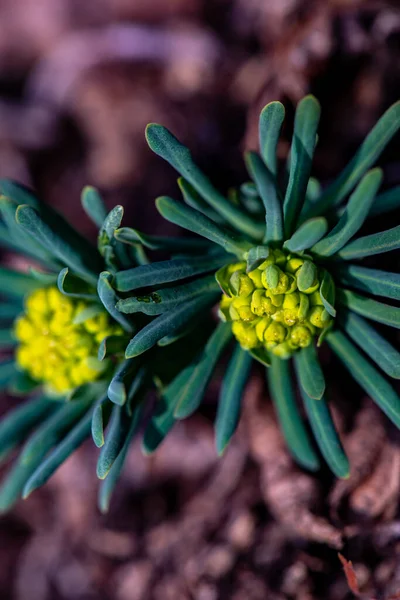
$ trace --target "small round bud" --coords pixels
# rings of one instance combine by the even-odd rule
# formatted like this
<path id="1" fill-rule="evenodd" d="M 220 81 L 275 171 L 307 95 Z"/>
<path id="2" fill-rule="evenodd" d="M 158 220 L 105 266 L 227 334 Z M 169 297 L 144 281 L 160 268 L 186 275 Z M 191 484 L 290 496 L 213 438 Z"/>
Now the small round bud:
<path id="1" fill-rule="evenodd" d="M 297 325 L 291 330 L 290 340 L 295 346 L 303 348 L 309 346 L 312 340 L 312 336 L 311 332 L 309 328 L 303 325 Z"/>
<path id="2" fill-rule="evenodd" d="M 330 319 L 329 315 L 323 306 L 315 306 L 311 308 L 308 318 L 311 324 L 318 328 L 322 328 L 326 327 L 329 323 Z"/>
<path id="3" fill-rule="evenodd" d="M 279 323 L 274 322 L 269 325 L 264 333 L 264 339 L 268 345 L 274 346 L 277 344 L 281 343 L 285 340 L 286 336 L 286 329 L 283 325 Z"/>

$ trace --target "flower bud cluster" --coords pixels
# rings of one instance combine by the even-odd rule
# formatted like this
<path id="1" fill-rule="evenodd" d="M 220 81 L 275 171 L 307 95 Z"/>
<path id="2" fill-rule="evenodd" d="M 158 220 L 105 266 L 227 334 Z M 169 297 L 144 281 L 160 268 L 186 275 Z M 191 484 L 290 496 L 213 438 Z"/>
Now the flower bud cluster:
<path id="1" fill-rule="evenodd" d="M 98 348 L 101 341 L 109 335 L 119 335 L 123 333 L 119 325 L 112 323 L 106 311 L 101 311 L 90 317 L 87 303 L 63 295 L 56 287 L 37 289 L 25 299 L 25 313 L 14 322 L 14 334 L 19 343 L 16 353 L 16 361 L 20 368 L 28 373 L 32 379 L 46 384 L 50 393 L 63 394 L 78 386 L 98 379 L 107 365 L 106 361 L 102 362 L 97 359 Z M 89 318 L 84 318 L 85 309 Z M 78 316 L 83 314 L 83 322 Z"/>
<path id="2" fill-rule="evenodd" d="M 264 348 L 282 358 L 288 358 L 295 350 L 309 346 L 314 337 L 320 335 L 322 331 L 331 326 L 332 319 L 324 307 L 320 292 L 320 277 L 317 268 L 310 257 L 305 258 L 288 254 L 280 250 L 270 250 L 268 257 L 263 263 L 253 270 L 246 272 L 246 263 L 242 262 L 230 265 L 225 268 L 226 292 L 222 298 L 219 311 L 221 319 L 232 322 L 232 331 L 241 346 L 246 349 Z"/>

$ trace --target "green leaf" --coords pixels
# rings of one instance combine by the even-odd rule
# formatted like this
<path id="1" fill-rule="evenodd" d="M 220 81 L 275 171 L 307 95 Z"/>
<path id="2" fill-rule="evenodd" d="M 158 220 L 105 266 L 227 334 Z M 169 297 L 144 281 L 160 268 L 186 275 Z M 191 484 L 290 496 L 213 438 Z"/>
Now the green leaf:
<path id="1" fill-rule="evenodd" d="M 119 300 L 119 298 L 111 285 L 112 276 L 109 272 L 105 271 L 99 275 L 97 290 L 99 297 L 104 306 L 111 316 L 129 333 L 133 333 L 135 329 L 134 325 L 123 315 L 117 310 L 116 305 Z"/>
<path id="2" fill-rule="evenodd" d="M 304 292 L 314 285 L 317 278 L 317 269 L 314 263 L 310 261 L 306 260 L 299 269 L 296 274 L 297 280 L 297 284 L 299 291 Z"/>
<path id="3" fill-rule="evenodd" d="M 107 264 L 111 267 L 117 266 L 116 246 L 118 242 L 114 236 L 115 231 L 120 227 L 123 218 L 124 210 L 121 205 L 117 205 L 108 213 L 100 229 L 98 237 L 98 249 L 100 253 L 105 259 Z"/>
<path id="4" fill-rule="evenodd" d="M 52 257 L 42 246 L 27 236 L 21 234 L 23 233 L 16 221 L 16 212 L 18 205 L 16 202 L 4 196 L 0 196 L 0 213 L 7 227 L 11 240 L 15 250 L 33 258 L 44 264 L 52 264 Z"/>
<path id="5" fill-rule="evenodd" d="M 356 259 L 361 259 L 370 256 L 385 253 L 400 248 L 400 225 L 385 231 L 361 237 L 349 243 L 339 251 L 338 256 L 339 257 L 345 260 Z"/>
<path id="6" fill-rule="evenodd" d="M 174 417 L 178 419 L 184 419 L 194 412 L 200 404 L 215 367 L 220 355 L 232 336 L 231 324 L 219 323 L 209 339 L 204 349 L 192 363 L 181 372 L 173 382 L 176 388 L 176 405 Z"/>
<path id="7" fill-rule="evenodd" d="M 316 217 L 304 222 L 291 237 L 291 238 L 284 243 L 284 247 L 290 252 L 298 253 L 310 248 L 320 240 L 324 236 L 328 229 L 328 221 L 323 217 Z"/>
<path id="8" fill-rule="evenodd" d="M 5 390 L 12 379 L 15 374 L 16 370 L 15 362 L 13 360 L 7 361 L 0 362 L 0 391 Z"/>
<path id="9" fill-rule="evenodd" d="M 114 405 L 112 411 L 110 421 L 106 433 L 105 441 L 100 453 L 97 464 L 97 477 L 100 479 L 105 479 L 122 448 L 126 440 L 129 429 L 129 420 L 125 411 L 121 406 Z"/>
<path id="10" fill-rule="evenodd" d="M 167 220 L 173 223 L 200 235 L 223 247 L 226 252 L 235 254 L 241 257 L 245 251 L 249 250 L 253 245 L 249 242 L 242 239 L 236 234 L 218 225 L 206 217 L 190 207 L 185 206 L 169 197 L 164 196 L 157 198 L 156 203 L 157 208 L 161 215 Z"/>
<path id="11" fill-rule="evenodd" d="M 398 300 L 400 299 L 400 274 L 362 267 L 354 265 L 346 265 L 338 266 L 337 280 L 341 283 L 372 294 Z"/>
<path id="12" fill-rule="evenodd" d="M 180 238 L 156 236 L 145 234 L 137 230 L 126 227 L 122 227 L 114 232 L 114 237 L 119 241 L 132 246 L 137 246 L 141 244 L 147 248 L 153 250 L 161 250 L 170 252 L 200 253 L 206 252 L 213 247 L 208 240 L 193 238 Z"/>
<path id="13" fill-rule="evenodd" d="M 271 363 L 271 357 L 269 351 L 264 348 L 253 348 L 255 349 L 248 350 L 249 354 L 256 360 L 264 366 L 269 367 Z"/>
<path id="14" fill-rule="evenodd" d="M 31 476 L 23 487 L 22 496 L 25 499 L 35 490 L 45 484 L 54 473 L 65 461 L 90 435 L 91 426 L 92 410 L 89 410 L 85 416 L 75 425 L 62 441 L 44 460 Z"/>
<path id="15" fill-rule="evenodd" d="M 96 278 L 95 271 L 98 261 L 90 261 L 91 256 L 86 254 L 82 254 L 79 250 L 71 245 L 54 232 L 40 217 L 38 213 L 31 207 L 26 205 L 21 205 L 17 207 L 16 216 L 16 220 L 26 233 L 38 242 L 44 248 L 59 260 L 78 274 L 82 275 L 89 283 L 96 283 Z"/>
<path id="16" fill-rule="evenodd" d="M 107 211 L 103 201 L 97 189 L 91 186 L 84 186 L 81 196 L 81 203 L 84 210 L 93 223 L 100 228 L 105 220 L 107 213 Z"/>
<path id="17" fill-rule="evenodd" d="M 40 382 L 33 379 L 26 373 L 21 371 L 17 371 L 11 381 L 8 388 L 9 393 L 15 396 L 24 396 L 31 393 L 41 385 Z"/>
<path id="18" fill-rule="evenodd" d="M 103 403 L 96 406 L 93 411 L 91 423 L 91 433 L 93 441 L 98 448 L 101 448 L 104 444 L 104 421 L 105 421 L 103 412 L 104 410 L 104 403 Z"/>
<path id="19" fill-rule="evenodd" d="M 271 251 L 267 246 L 254 246 L 248 251 L 247 256 L 247 265 L 246 272 L 250 272 L 254 270 L 264 262 L 268 257 Z"/>
<path id="20" fill-rule="evenodd" d="M 393 378 L 400 379 L 400 353 L 370 325 L 361 317 L 350 312 L 341 313 L 341 322 L 344 330 L 348 335 L 386 374 Z"/>
<path id="21" fill-rule="evenodd" d="M 263 202 L 265 208 L 266 230 L 264 237 L 264 242 L 267 243 L 282 240 L 284 235 L 283 226 L 283 220 L 282 201 L 274 177 L 265 165 L 260 156 L 254 152 L 247 152 L 245 158 L 248 172 L 256 184 L 258 192 Z"/>
<path id="22" fill-rule="evenodd" d="M 173 166 L 194 188 L 218 214 L 225 218 L 230 225 L 249 236 L 259 239 L 264 234 L 264 227 L 228 200 L 216 190 L 209 180 L 193 162 L 190 151 L 177 140 L 165 127 L 155 124 L 149 124 L 146 129 L 146 137 L 149 147 L 157 154 L 163 158 Z"/>
<path id="23" fill-rule="evenodd" d="M 347 479 L 350 474 L 350 465 L 339 438 L 329 410 L 328 404 L 324 398 L 316 400 L 308 396 L 302 388 L 301 391 L 302 396 L 306 412 L 314 435 L 322 454 L 333 473 L 338 477 Z"/>
<path id="24" fill-rule="evenodd" d="M 29 267 L 29 273 L 32 277 L 38 281 L 44 286 L 52 286 L 57 285 L 58 273 L 49 273 L 41 271 L 32 267 Z"/>
<path id="25" fill-rule="evenodd" d="M 336 226 L 330 231 L 328 235 L 312 247 L 312 252 L 322 256 L 331 256 L 338 252 L 357 232 L 361 228 L 367 216 L 375 196 L 382 180 L 382 169 L 376 168 L 367 173 L 360 182 L 350 198 L 344 212 Z"/>
<path id="26" fill-rule="evenodd" d="M 319 460 L 310 442 L 309 436 L 305 427 L 296 402 L 293 391 L 289 362 L 273 356 L 271 358 L 271 368 L 267 370 L 267 375 L 270 394 L 273 402 L 286 443 L 295 460 L 301 465 L 308 469 L 314 471 L 319 468 Z"/>
<path id="27" fill-rule="evenodd" d="M 32 428 L 46 416 L 52 413 L 57 408 L 57 402 L 48 401 L 48 398 L 40 396 L 32 399 L 20 405 L 3 417 L 0 423 L 0 454 L 1 458 L 22 441 L 23 441 Z"/>
<path id="28" fill-rule="evenodd" d="M 332 349 L 350 372 L 352 376 L 395 425 L 400 429 L 400 399 L 393 388 L 381 374 L 365 359 L 351 342 L 346 337 L 341 331 L 332 331 L 327 338 L 327 340 Z"/>
<path id="29" fill-rule="evenodd" d="M 106 478 L 100 483 L 98 498 L 98 505 L 100 510 L 103 514 L 108 512 L 109 507 L 112 494 L 119 479 L 130 447 L 131 442 L 138 429 L 141 419 L 143 411 L 142 404 L 136 407 L 132 417 L 130 425 L 125 441 Z"/>
<path id="30" fill-rule="evenodd" d="M 307 347 L 301 349 L 294 354 L 294 359 L 296 371 L 300 386 L 304 390 L 308 396 L 317 400 L 321 399 L 325 390 L 325 379 L 320 365 L 315 347 L 312 344 Z"/>
<path id="31" fill-rule="evenodd" d="M 320 106 L 318 101 L 313 96 L 308 95 L 299 102 L 296 109 L 293 138 L 291 148 L 290 168 L 289 179 L 283 206 L 284 214 L 285 232 L 286 236 L 290 236 L 294 229 L 305 199 L 307 187 L 311 172 L 312 162 L 316 141 L 317 130 L 320 116 Z"/>
<path id="32" fill-rule="evenodd" d="M 43 286 L 41 283 L 27 274 L 2 267 L 0 267 L 0 295 L 6 297 L 22 297 Z"/>
<path id="33" fill-rule="evenodd" d="M 117 304 L 117 309 L 124 313 L 132 313 L 141 312 L 150 315 L 157 315 L 166 313 L 180 306 L 201 295 L 220 291 L 214 275 L 208 275 L 188 283 L 179 285 L 175 287 L 165 288 L 155 291 L 147 295 L 132 297 L 120 300 Z"/>
<path id="34" fill-rule="evenodd" d="M 75 423 L 79 421 L 90 405 L 93 400 L 92 395 L 88 394 L 80 400 L 71 401 L 67 403 L 58 403 L 55 400 L 56 405 L 61 404 L 57 410 L 39 426 L 27 441 L 23 448 L 19 458 L 19 462 L 26 465 L 35 460 L 36 455 L 43 456 L 62 439 Z"/>
<path id="35" fill-rule="evenodd" d="M 93 304 L 89 305 L 75 313 L 75 316 L 72 321 L 73 324 L 78 325 L 103 313 L 104 312 L 103 308 L 101 304 Z"/>
<path id="36" fill-rule="evenodd" d="M 131 340 L 126 349 L 125 354 L 126 359 L 132 358 L 145 352 L 154 346 L 161 339 L 168 335 L 170 335 L 179 330 L 192 320 L 197 315 L 215 303 L 218 296 L 214 293 L 209 293 L 202 296 L 196 297 L 184 304 L 180 305 L 168 312 L 159 316 L 138 332 Z"/>
<path id="37" fill-rule="evenodd" d="M 349 309 L 367 318 L 395 328 L 400 329 L 400 308 L 382 303 L 345 289 L 337 289 L 339 302 L 343 304 Z"/>
<path id="38" fill-rule="evenodd" d="M 177 421 L 174 417 L 175 398 L 172 396 L 168 397 L 168 402 L 165 396 L 158 401 L 158 402 L 155 414 L 152 417 L 144 432 L 142 446 L 143 452 L 148 455 L 154 452 L 172 429 Z"/>
<path id="39" fill-rule="evenodd" d="M 380 194 L 375 198 L 369 214 L 368 216 L 371 217 L 383 214 L 400 208 L 400 186 L 396 186 Z"/>
<path id="40" fill-rule="evenodd" d="M 117 335 L 111 335 L 103 339 L 99 346 L 98 353 L 98 360 L 102 361 L 107 357 L 112 356 L 116 354 L 123 354 L 128 340 L 125 336 Z"/>
<path id="41" fill-rule="evenodd" d="M 115 276 L 115 286 L 118 291 L 126 292 L 150 286 L 154 289 L 154 286 L 180 280 L 197 275 L 213 271 L 220 268 L 230 258 L 226 256 L 216 255 L 217 256 L 191 257 L 161 261 L 117 272 Z"/>
<path id="42" fill-rule="evenodd" d="M 37 209 L 41 209 L 41 204 L 39 200 L 35 197 L 31 190 L 21 184 L 15 182 L 9 179 L 0 179 L 0 193 L 8 198 L 18 204 L 26 204 L 31 206 Z"/>
<path id="43" fill-rule="evenodd" d="M 69 272 L 69 268 L 64 268 L 59 272 L 57 280 L 57 285 L 61 293 L 67 296 L 81 299 L 90 300 L 93 302 L 98 301 L 98 299 L 95 288 L 79 277 Z"/>
<path id="44" fill-rule="evenodd" d="M 354 187 L 367 171 L 375 162 L 383 150 L 400 126 L 400 101 L 390 107 L 384 114 L 366 138 L 353 158 L 338 177 L 334 181 L 323 193 L 319 201 L 317 201 L 308 216 L 323 213 L 332 206 L 340 203 L 343 199 Z"/>
<path id="45" fill-rule="evenodd" d="M 0 350 L 4 348 L 11 347 L 17 344 L 18 343 L 15 337 L 14 336 L 13 331 L 9 328 L 5 329 L 0 329 Z"/>
<path id="46" fill-rule="evenodd" d="M 335 287 L 333 279 L 327 271 L 323 269 L 323 275 L 321 285 L 319 291 L 321 299 L 326 310 L 334 319 L 336 315 L 336 311 L 334 307 L 335 303 Z"/>
<path id="47" fill-rule="evenodd" d="M 117 369 L 108 387 L 108 398 L 114 403 L 121 406 L 124 405 L 128 397 L 129 389 L 134 378 L 137 373 L 141 363 L 141 361 L 137 359 L 130 359 L 122 362 Z"/>
<path id="48" fill-rule="evenodd" d="M 252 362 L 252 358 L 247 351 L 241 349 L 237 344 L 224 377 L 220 394 L 215 424 L 215 431 L 217 452 L 221 456 L 229 443 L 236 429 L 240 416 L 240 410 L 243 391 L 247 382 L 250 372 Z"/>
<path id="49" fill-rule="evenodd" d="M 261 111 L 259 119 L 259 142 L 261 155 L 267 167 L 272 174 L 272 175 L 276 176 L 277 172 L 277 148 L 280 132 L 285 116 L 285 108 L 280 102 L 275 101 L 266 105 Z"/>
<path id="50" fill-rule="evenodd" d="M 23 310 L 22 306 L 18 303 L 0 303 L 0 322 L 4 322 L 15 321 L 13 320 L 22 314 Z"/>
<path id="51" fill-rule="evenodd" d="M 181 176 L 178 180 L 178 184 L 182 194 L 184 200 L 187 205 L 195 209 L 216 223 L 226 225 L 227 223 L 225 219 L 212 208 L 209 205 L 200 195 L 189 182 L 184 179 Z"/>

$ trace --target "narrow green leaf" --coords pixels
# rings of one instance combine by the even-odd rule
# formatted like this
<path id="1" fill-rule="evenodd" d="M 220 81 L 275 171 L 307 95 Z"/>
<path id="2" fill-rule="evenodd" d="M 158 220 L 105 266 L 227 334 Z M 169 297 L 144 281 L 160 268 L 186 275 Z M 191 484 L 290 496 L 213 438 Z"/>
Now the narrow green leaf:
<path id="1" fill-rule="evenodd" d="M 317 201 L 308 216 L 311 216 L 323 213 L 332 206 L 339 204 L 354 187 L 367 171 L 375 162 L 385 147 L 397 131 L 400 126 L 400 101 L 394 104 L 387 110 L 368 135 L 353 158 L 338 177 L 334 181 L 323 193 L 319 201 Z"/>
<path id="2" fill-rule="evenodd" d="M 184 419 L 194 412 L 200 404 L 207 386 L 217 363 L 220 355 L 232 336 L 231 328 L 230 324 L 223 323 L 219 323 L 210 337 L 204 349 L 192 363 L 182 371 L 174 381 L 177 399 L 174 417 L 178 419 Z"/>
<path id="3" fill-rule="evenodd" d="M 252 247 L 251 243 L 242 239 L 236 234 L 218 225 L 197 211 L 188 206 L 183 205 L 169 197 L 164 196 L 157 198 L 156 203 L 157 208 L 161 215 L 167 220 L 173 223 L 200 235 L 223 247 L 226 252 L 240 256 Z"/>
<path id="4" fill-rule="evenodd" d="M 200 195 L 190 183 L 183 178 L 181 176 L 178 180 L 178 184 L 182 194 L 184 200 L 187 205 L 195 209 L 216 223 L 226 225 L 227 223 L 225 219 L 217 212 L 212 208 L 209 205 Z"/>
<path id="5" fill-rule="evenodd" d="M 83 323 L 88 320 L 93 318 L 104 312 L 103 306 L 99 303 L 100 304 L 92 304 L 87 306 L 81 310 L 77 311 L 72 321 L 73 324 L 78 325 Z"/>
<path id="6" fill-rule="evenodd" d="M 93 222 L 96 225 L 100 228 L 105 220 L 107 213 L 107 211 L 103 201 L 97 189 L 91 186 L 84 186 L 81 196 L 81 203 L 84 210 L 88 216 Z"/>
<path id="7" fill-rule="evenodd" d="M 268 246 L 253 246 L 247 254 L 247 263 L 246 272 L 250 272 L 254 270 L 264 262 L 268 257 L 271 251 Z"/>
<path id="8" fill-rule="evenodd" d="M 27 274 L 2 267 L 0 267 L 0 295 L 6 297 L 22 297 L 43 286 L 41 283 Z"/>
<path id="9" fill-rule="evenodd" d="M 296 274 L 297 280 L 297 284 L 299 291 L 304 292 L 314 285 L 317 278 L 317 269 L 314 263 L 310 261 L 306 260 L 302 265 Z"/>
<path id="10" fill-rule="evenodd" d="M 320 240 L 326 233 L 328 229 L 328 221 L 323 217 L 316 217 L 304 222 L 295 232 L 291 237 L 291 238 L 284 243 L 284 247 L 290 252 L 294 252 L 296 253 L 301 252 L 310 248 Z"/>
<path id="11" fill-rule="evenodd" d="M 25 499 L 35 490 L 45 484 L 66 459 L 90 436 L 92 412 L 90 409 L 85 416 L 75 425 L 62 441 L 44 460 L 31 476 L 23 487 L 22 496 Z"/>
<path id="12" fill-rule="evenodd" d="M 380 194 L 375 198 L 372 206 L 370 210 L 369 217 L 372 217 L 386 213 L 400 208 L 400 186 L 396 186 Z"/>
<path id="13" fill-rule="evenodd" d="M 269 389 L 284 437 L 287 445 L 295 460 L 301 465 L 308 469 L 314 471 L 319 468 L 319 460 L 312 446 L 297 405 L 293 391 L 289 362 L 273 356 L 271 358 L 271 368 L 267 370 L 267 374 Z"/>
<path id="14" fill-rule="evenodd" d="M 305 391 L 308 396 L 317 400 L 321 399 L 325 390 L 325 379 L 320 365 L 315 347 L 312 344 L 307 347 L 300 350 L 294 354 L 294 359 L 297 375 L 301 388 Z"/>
<path id="15" fill-rule="evenodd" d="M 32 428 L 46 416 L 50 415 L 57 408 L 57 402 L 50 401 L 45 397 L 36 397 L 20 405 L 3 417 L 0 423 L 0 455 L 3 459 L 5 454 L 23 441 Z"/>
<path id="16" fill-rule="evenodd" d="M 99 346 L 98 353 L 98 360 L 102 361 L 103 360 L 108 357 L 117 354 L 123 354 L 128 340 L 125 336 L 117 335 L 111 335 L 103 339 Z"/>
<path id="17" fill-rule="evenodd" d="M 209 180 L 193 162 L 190 151 L 177 140 L 165 127 L 155 124 L 149 124 L 146 129 L 146 137 L 149 147 L 157 154 L 172 165 L 194 188 L 218 214 L 225 218 L 230 225 L 249 236 L 259 239 L 264 234 L 264 227 L 228 200 L 216 190 Z"/>
<path id="18" fill-rule="evenodd" d="M 12 321 L 19 316 L 20 316 L 23 311 L 22 306 L 17 303 L 0 303 L 0 322 L 7 322 Z"/>
<path id="19" fill-rule="evenodd" d="M 100 510 L 103 514 L 108 512 L 112 494 L 119 479 L 130 447 L 131 442 L 138 429 L 141 419 L 143 411 L 142 405 L 140 405 L 135 408 L 127 435 L 125 441 L 106 478 L 100 483 L 98 498 L 98 505 Z"/>
<path id="20" fill-rule="evenodd" d="M 112 410 L 110 421 L 106 433 L 105 442 L 101 449 L 97 464 L 97 477 L 100 479 L 105 479 L 115 461 L 123 447 L 128 435 L 129 427 L 129 421 L 126 413 L 122 407 L 115 405 Z"/>
<path id="21" fill-rule="evenodd" d="M 395 328 L 400 329 L 400 308 L 376 301 L 346 289 L 337 289 L 339 302 L 343 304 L 349 309 L 367 318 Z"/>
<path id="22" fill-rule="evenodd" d="M 107 214 L 101 227 L 98 236 L 98 249 L 100 253 L 110 264 L 114 264 L 115 260 L 115 248 L 117 241 L 114 235 L 115 231 L 120 227 L 123 218 L 124 210 L 121 205 L 117 205 Z"/>
<path id="23" fill-rule="evenodd" d="M 256 187 L 254 183 L 251 181 L 242 184 L 239 189 L 239 201 L 249 213 L 257 217 L 261 217 L 264 213 L 264 205 L 259 195 Z"/>
<path id="24" fill-rule="evenodd" d="M 112 276 L 109 272 L 105 271 L 99 274 L 99 276 L 97 289 L 99 297 L 104 306 L 111 316 L 129 333 L 133 333 L 135 329 L 132 323 L 123 315 L 117 310 L 116 305 L 119 300 L 119 298 L 111 285 Z"/>
<path id="25" fill-rule="evenodd" d="M 308 396 L 302 388 L 301 390 L 304 406 L 314 435 L 322 454 L 331 470 L 337 477 L 344 478 L 348 478 L 350 474 L 350 465 L 339 438 L 331 416 L 329 408 L 325 398 L 316 400 Z"/>
<path id="26" fill-rule="evenodd" d="M 61 293 L 67 296 L 81 299 L 90 300 L 95 303 L 98 299 L 95 288 L 79 277 L 69 272 L 69 268 L 64 268 L 59 272 L 57 280 L 57 285 Z"/>
<path id="27" fill-rule="evenodd" d="M 40 217 L 38 213 L 31 207 L 26 205 L 21 205 L 17 207 L 16 216 L 16 220 L 26 233 L 38 242 L 49 252 L 59 260 L 78 274 L 82 276 L 91 283 L 96 283 L 95 267 L 89 259 L 88 265 L 87 263 L 90 256 L 84 255 L 54 232 L 50 228 Z M 96 267 L 98 263 L 96 260 Z"/>
<path id="28" fill-rule="evenodd" d="M 137 230 L 126 227 L 122 227 L 114 232 L 114 237 L 119 241 L 132 246 L 137 246 L 141 244 L 147 248 L 153 250 L 160 250 L 172 252 L 177 252 L 194 253 L 194 254 L 206 252 L 213 247 L 208 240 L 196 238 L 180 238 L 156 236 L 145 234 Z"/>
<path id="29" fill-rule="evenodd" d="M 16 370 L 15 362 L 12 360 L 8 361 L 0 362 L 0 391 L 6 389 L 15 374 Z"/>
<path id="30" fill-rule="evenodd" d="M 336 226 L 321 240 L 312 247 L 312 252 L 322 256 L 331 256 L 338 252 L 357 232 L 363 224 L 367 216 L 375 196 L 382 180 L 382 169 L 376 168 L 367 173 L 362 179 L 353 193 L 350 198 L 344 212 Z"/>
<path id="31" fill-rule="evenodd" d="M 318 126 L 320 115 L 320 106 L 318 101 L 313 96 L 308 95 L 299 102 L 296 109 L 293 138 L 291 147 L 290 160 L 290 168 L 289 179 L 283 206 L 284 213 L 285 233 L 288 238 L 293 233 L 296 223 L 304 202 L 308 183 L 310 176 Z"/>
<path id="32" fill-rule="evenodd" d="M 14 396 L 25 396 L 29 394 L 39 387 L 41 383 L 33 379 L 26 373 L 21 371 L 17 371 L 11 381 L 8 387 L 8 392 Z"/>
<path id="33" fill-rule="evenodd" d="M 283 220 L 282 201 L 274 177 L 265 165 L 260 156 L 254 152 L 248 152 L 245 156 L 246 165 L 249 174 L 256 183 L 257 189 L 265 208 L 266 230 L 263 241 L 266 243 L 277 241 L 282 241 L 284 233 L 283 226 Z"/>
<path id="34" fill-rule="evenodd" d="M 323 269 L 323 275 L 321 285 L 319 291 L 321 299 L 326 310 L 334 319 L 336 315 L 336 311 L 334 307 L 335 303 L 335 287 L 333 279 L 327 271 Z"/>
<path id="35" fill-rule="evenodd" d="M 271 363 L 271 358 L 270 354 L 267 349 L 263 348 L 253 348 L 255 349 L 248 350 L 249 354 L 256 360 L 264 366 L 269 367 Z"/>
<path id="36" fill-rule="evenodd" d="M 361 317 L 351 312 L 341 312 L 341 321 L 344 330 L 348 335 L 385 373 L 391 377 L 398 379 L 400 378 L 400 353 L 370 325 Z"/>
<path id="37" fill-rule="evenodd" d="M 43 455 L 58 443 L 71 428 L 76 423 L 77 423 L 88 408 L 93 399 L 90 394 L 80 400 L 66 403 L 57 403 L 61 405 L 54 413 L 39 426 L 25 444 L 19 458 L 19 462 L 26 465 L 35 460 L 36 455 Z"/>
<path id="38" fill-rule="evenodd" d="M 118 291 L 125 292 L 150 286 L 154 289 L 154 286 L 176 281 L 197 275 L 213 271 L 220 268 L 223 264 L 229 260 L 229 256 L 219 255 L 214 256 L 196 257 L 190 257 L 161 261 L 117 272 L 115 276 L 115 286 Z"/>
<path id="39" fill-rule="evenodd" d="M 122 362 L 116 371 L 108 387 L 108 398 L 114 403 L 121 406 L 124 405 L 127 399 L 130 386 L 140 366 L 141 361 L 137 359 L 130 359 Z"/>
<path id="40" fill-rule="evenodd" d="M 354 287 L 364 292 L 368 292 L 374 295 L 382 296 L 396 300 L 400 300 L 400 274 L 362 267 L 354 265 L 343 264 L 338 267 L 337 275 L 337 279 L 340 283 Z"/>
<path id="41" fill-rule="evenodd" d="M 272 175 L 276 176 L 277 172 L 277 148 L 280 132 L 285 116 L 285 108 L 280 102 L 275 101 L 266 105 L 261 111 L 259 119 L 259 142 L 261 155 L 267 167 L 272 174 Z"/>
<path id="42" fill-rule="evenodd" d="M 147 456 L 155 451 L 175 425 L 177 421 L 174 417 L 174 409 L 176 402 L 174 396 L 169 396 L 167 402 L 166 395 L 158 401 L 158 402 L 155 414 L 153 415 L 144 432 L 142 446 L 143 451 Z"/>
<path id="43" fill-rule="evenodd" d="M 44 286 L 50 286 L 57 285 L 58 273 L 49 273 L 41 271 L 32 267 L 29 267 L 29 273 L 32 277 L 38 281 Z M 60 270 L 58 266 L 57 271 Z"/>
<path id="44" fill-rule="evenodd" d="M 159 316 L 138 332 L 131 340 L 126 349 L 125 354 L 126 359 L 132 358 L 141 354 L 153 347 L 158 341 L 168 335 L 170 335 L 179 330 L 192 320 L 195 316 L 214 304 L 218 297 L 218 294 L 212 293 L 208 293 L 203 296 L 199 296 L 182 305 L 180 305 L 168 312 Z"/>
<path id="45" fill-rule="evenodd" d="M 17 344 L 17 341 L 13 334 L 13 331 L 9 328 L 5 329 L 0 329 L 0 350 L 3 348 L 11 347 Z"/>
<path id="46" fill-rule="evenodd" d="M 208 275 L 188 283 L 179 285 L 175 287 L 165 288 L 155 291 L 147 295 L 127 298 L 118 301 L 117 306 L 118 310 L 124 313 L 132 313 L 141 312 L 148 315 L 157 315 L 166 313 L 201 295 L 217 292 L 219 288 L 214 275 Z"/>
<path id="47" fill-rule="evenodd" d="M 16 202 L 4 196 L 0 196 L 0 213 L 6 225 L 13 245 L 15 250 L 33 258 L 44 264 L 49 264 L 53 263 L 51 255 L 43 247 L 28 236 L 24 235 L 16 221 L 16 212 L 18 205 Z"/>
<path id="48" fill-rule="evenodd" d="M 99 404 L 94 408 L 92 416 L 91 425 L 91 433 L 93 441 L 98 448 L 101 448 L 104 444 L 104 417 L 103 413 L 104 409 L 104 404 Z"/>
<path id="49" fill-rule="evenodd" d="M 39 464 L 39 460 L 41 460 L 43 456 L 39 456 L 35 464 L 26 465 L 18 463 L 13 464 L 2 481 L 0 488 L 0 514 L 6 513 L 20 498 L 25 484 Z"/>
<path id="50" fill-rule="evenodd" d="M 380 254 L 399 249 L 400 247 L 400 225 L 382 232 L 364 236 L 350 242 L 339 251 L 338 256 L 344 260 L 357 259 L 361 259 L 370 256 Z"/>
<path id="51" fill-rule="evenodd" d="M 336 330 L 331 332 L 327 338 L 328 343 L 347 369 L 349 370 L 352 376 L 395 425 L 400 429 L 400 399 L 393 388 L 387 381 L 360 353 L 342 332 Z"/>
<path id="52" fill-rule="evenodd" d="M 252 362 L 252 358 L 247 351 L 241 349 L 237 344 L 230 361 L 224 378 L 218 403 L 218 408 L 215 423 L 216 446 L 218 454 L 222 455 L 230 441 L 236 429 L 240 416 L 240 410 L 243 391 L 249 376 Z"/>

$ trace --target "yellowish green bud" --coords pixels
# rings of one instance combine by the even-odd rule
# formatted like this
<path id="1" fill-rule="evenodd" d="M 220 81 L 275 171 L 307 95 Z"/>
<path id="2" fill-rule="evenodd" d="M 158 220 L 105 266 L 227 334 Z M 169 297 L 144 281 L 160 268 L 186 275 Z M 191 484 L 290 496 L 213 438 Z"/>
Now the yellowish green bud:
<path id="1" fill-rule="evenodd" d="M 239 321 L 235 321 L 232 325 L 232 331 L 242 347 L 245 349 L 251 349 L 257 347 L 258 341 L 255 329 L 252 325 Z"/>
<path id="2" fill-rule="evenodd" d="M 322 328 L 326 327 L 329 323 L 330 319 L 329 315 L 323 306 L 315 306 L 311 308 L 308 318 L 311 324 L 318 328 Z"/>
<path id="3" fill-rule="evenodd" d="M 303 265 L 304 261 L 305 260 L 295 257 L 290 259 L 289 259 L 286 264 L 286 271 L 293 274 Z"/>
<path id="4" fill-rule="evenodd" d="M 267 297 L 264 289 L 258 289 L 253 292 L 251 300 L 251 309 L 255 315 L 260 316 L 269 316 L 275 313 L 276 309 L 273 304 L 270 298 Z"/>
<path id="5" fill-rule="evenodd" d="M 296 325 L 291 332 L 290 339 L 292 343 L 296 346 L 303 348 L 309 346 L 312 341 L 312 334 L 309 328 L 303 325 Z"/>
<path id="6" fill-rule="evenodd" d="M 263 286 L 262 281 L 261 272 L 258 268 L 251 271 L 248 274 L 249 278 L 252 280 L 256 288 L 262 288 Z"/>
<path id="7" fill-rule="evenodd" d="M 298 292 L 292 292 L 294 293 L 286 294 L 284 295 L 283 308 L 294 308 L 298 306 L 300 302 L 300 293 Z"/>
<path id="8" fill-rule="evenodd" d="M 230 285 L 235 294 L 241 296 L 248 296 L 254 289 L 254 284 L 247 274 L 239 272 L 240 271 L 235 271 L 230 278 Z"/>
<path id="9" fill-rule="evenodd" d="M 293 348 L 289 342 L 284 342 L 280 344 L 279 344 L 272 348 L 271 349 L 272 354 L 273 354 L 284 360 L 289 359 L 293 353 Z"/>
<path id="10" fill-rule="evenodd" d="M 282 324 L 273 322 L 267 328 L 264 333 L 264 339 L 270 347 L 281 343 L 285 340 L 286 336 L 286 328 Z"/>

